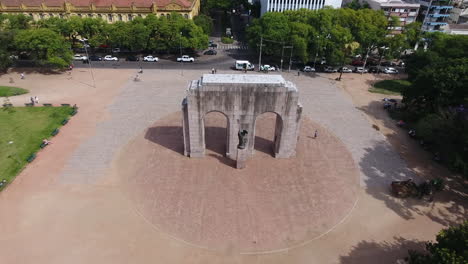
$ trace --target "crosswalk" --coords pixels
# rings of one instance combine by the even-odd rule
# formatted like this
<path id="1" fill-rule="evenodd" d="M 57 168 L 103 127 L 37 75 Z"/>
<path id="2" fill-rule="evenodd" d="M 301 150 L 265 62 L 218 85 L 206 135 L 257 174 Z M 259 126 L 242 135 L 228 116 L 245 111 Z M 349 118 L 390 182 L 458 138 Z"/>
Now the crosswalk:
<path id="1" fill-rule="evenodd" d="M 217 49 L 227 50 L 231 50 L 238 49 L 244 50 L 248 49 L 247 45 L 243 45 L 229 44 L 225 44 L 221 45 L 219 43 Z"/>

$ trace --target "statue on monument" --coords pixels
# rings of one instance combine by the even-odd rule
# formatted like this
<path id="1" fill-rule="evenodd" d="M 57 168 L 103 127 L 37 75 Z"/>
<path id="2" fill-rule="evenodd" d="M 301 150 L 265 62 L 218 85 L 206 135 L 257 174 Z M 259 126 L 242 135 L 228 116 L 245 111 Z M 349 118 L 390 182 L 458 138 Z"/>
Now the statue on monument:
<path id="1" fill-rule="evenodd" d="M 247 137 L 248 131 L 246 130 L 240 130 L 238 133 L 239 143 L 237 147 L 239 148 L 237 149 L 245 149 L 246 147 L 247 142 L 248 138 Z"/>

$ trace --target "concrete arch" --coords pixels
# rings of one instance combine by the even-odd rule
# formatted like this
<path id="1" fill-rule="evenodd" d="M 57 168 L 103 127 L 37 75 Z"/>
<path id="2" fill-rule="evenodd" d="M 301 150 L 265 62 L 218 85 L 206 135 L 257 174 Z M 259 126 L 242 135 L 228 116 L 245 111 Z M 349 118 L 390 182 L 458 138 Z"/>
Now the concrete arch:
<path id="1" fill-rule="evenodd" d="M 230 151 L 229 147 L 230 137 L 230 121 L 229 116 L 225 113 L 221 111 L 217 110 L 213 110 L 206 112 L 203 116 L 201 120 L 202 122 L 202 128 L 203 128 L 202 132 L 202 136 L 201 138 L 203 141 L 204 148 L 206 149 L 206 126 L 205 119 L 206 121 L 206 116 L 211 113 L 219 113 L 223 115 L 226 119 L 226 128 L 225 147 L 225 153 L 222 153 L 226 156 L 229 156 L 229 151 Z"/>
<path id="2" fill-rule="evenodd" d="M 273 156 L 275 156 L 276 157 L 279 152 L 281 148 L 281 140 L 283 132 L 283 119 L 280 113 L 278 113 L 274 111 L 265 111 L 255 116 L 253 136 L 253 140 L 252 144 L 255 149 L 255 140 L 257 135 L 256 131 L 257 127 L 257 119 L 261 116 L 265 114 L 271 113 L 275 114 L 276 118 L 275 122 L 275 126 L 273 142 L 273 147 L 272 152 L 273 150 Z"/>
<path id="3" fill-rule="evenodd" d="M 247 155 L 254 154 L 255 129 L 256 117 L 266 112 L 274 112 L 278 117 L 275 135 L 274 156 L 278 158 L 286 158 L 294 156 L 296 147 L 302 108 L 298 101 L 298 90 L 291 82 L 284 80 L 283 76 L 277 75 L 211 74 L 206 74 L 199 80 L 194 80 L 189 85 L 186 96 L 182 103 L 184 139 L 184 155 L 192 157 L 203 157 L 205 152 L 204 125 L 204 116 L 211 111 L 222 112 L 228 118 L 228 141 L 226 155 L 232 159 L 237 159 L 238 131 L 247 129 Z"/>

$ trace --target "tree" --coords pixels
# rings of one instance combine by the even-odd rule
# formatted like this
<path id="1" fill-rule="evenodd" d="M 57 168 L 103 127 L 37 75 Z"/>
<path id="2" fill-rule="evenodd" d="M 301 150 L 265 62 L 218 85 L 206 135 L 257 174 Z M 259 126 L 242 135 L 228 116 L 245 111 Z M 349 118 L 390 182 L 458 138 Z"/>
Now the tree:
<path id="1" fill-rule="evenodd" d="M 209 35 L 212 33 L 213 27 L 213 23 L 212 18 L 206 15 L 202 14 L 199 15 L 193 18 L 194 24 L 202 28 L 204 33 L 208 35 Z"/>
<path id="2" fill-rule="evenodd" d="M 464 264 L 468 263 L 468 221 L 466 221 L 460 225 L 441 230 L 436 237 L 436 242 L 426 244 L 427 253 L 423 253 L 412 251 L 410 251 L 409 264 Z"/>
<path id="3" fill-rule="evenodd" d="M 29 52 L 34 59 L 41 65 L 47 65 L 59 68 L 63 68 L 69 65 L 72 58 L 72 54 L 69 46 L 65 39 L 57 33 L 49 29 L 43 28 L 38 29 L 34 29 L 22 30 L 16 35 L 14 43 L 17 48 L 21 51 Z"/>

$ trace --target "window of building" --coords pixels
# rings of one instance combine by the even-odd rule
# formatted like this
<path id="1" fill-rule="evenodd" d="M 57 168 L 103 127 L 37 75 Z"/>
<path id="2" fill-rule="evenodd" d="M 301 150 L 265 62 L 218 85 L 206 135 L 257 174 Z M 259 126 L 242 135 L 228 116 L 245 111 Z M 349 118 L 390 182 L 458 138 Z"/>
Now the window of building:
<path id="1" fill-rule="evenodd" d="M 141 14 L 137 14 L 139 15 L 137 16 L 141 18 L 143 16 Z"/>
<path id="2" fill-rule="evenodd" d="M 39 13 L 40 19 L 44 19 L 44 14 L 40 13 L 40 15 Z"/>
<path id="3" fill-rule="evenodd" d="M 410 12 L 416 12 L 418 10 L 416 9 L 410 9 Z"/>
<path id="4" fill-rule="evenodd" d="M 30 15 L 28 16 L 33 17 L 33 14 L 31 13 L 28 14 Z"/>
<path id="5" fill-rule="evenodd" d="M 383 8 L 383 11 L 389 11 L 389 8 Z"/>
<path id="6" fill-rule="evenodd" d="M 93 14 L 88 14 L 87 16 L 91 18 L 93 17 Z"/>
<path id="7" fill-rule="evenodd" d="M 82 15 L 82 14 L 78 14 L 78 15 L 81 19 Z"/>
<path id="8" fill-rule="evenodd" d="M 132 21 L 133 20 L 133 16 L 130 14 L 128 14 L 128 21 Z"/>
<path id="9" fill-rule="evenodd" d="M 184 16 L 187 20 L 188 18 L 188 14 L 184 14 Z"/>
<path id="10" fill-rule="evenodd" d="M 112 14 L 108 14 L 108 21 L 112 22 L 113 21 L 113 17 Z"/>
<path id="11" fill-rule="evenodd" d="M 404 12 L 408 12 L 408 9 L 404 9 Z"/>
<path id="12" fill-rule="evenodd" d="M 102 19 L 102 14 L 98 14 L 98 18 Z"/>
<path id="13" fill-rule="evenodd" d="M 122 15 L 120 13 L 118 16 L 118 20 L 121 21 L 123 20 Z"/>
<path id="14" fill-rule="evenodd" d="M 61 12 L 61 14 L 59 14 L 59 16 L 62 20 L 64 17 L 64 16 Z"/>
<path id="15" fill-rule="evenodd" d="M 51 13 L 49 13 L 48 15 L 49 17 L 53 17 L 55 16 Z"/>

